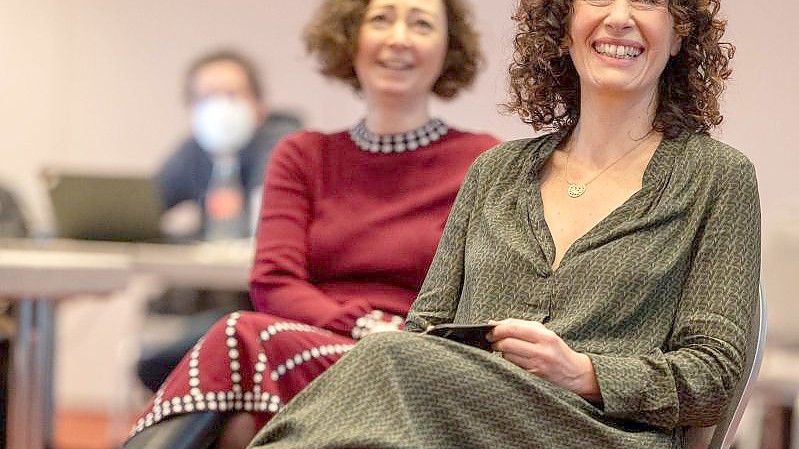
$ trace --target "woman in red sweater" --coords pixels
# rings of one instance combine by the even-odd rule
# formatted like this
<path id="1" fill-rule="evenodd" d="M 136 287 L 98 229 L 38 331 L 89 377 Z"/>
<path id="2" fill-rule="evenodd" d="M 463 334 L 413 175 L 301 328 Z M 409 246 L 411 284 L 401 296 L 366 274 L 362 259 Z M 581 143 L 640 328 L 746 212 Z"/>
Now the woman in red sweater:
<path id="1" fill-rule="evenodd" d="M 321 74 L 349 83 L 366 101 L 366 117 L 350 129 L 330 134 L 307 131 L 288 136 L 275 148 L 267 167 L 254 264 L 251 275 L 251 297 L 257 312 L 235 312 L 212 327 L 163 384 L 132 433 L 152 427 L 128 442 L 128 447 L 145 447 L 165 419 L 196 412 L 230 415 L 218 447 L 244 447 L 264 423 L 307 384 L 336 361 L 361 338 L 370 333 L 400 329 L 430 265 L 451 206 L 467 170 L 477 156 L 498 142 L 493 136 L 460 131 L 429 115 L 429 99 L 434 95 L 449 100 L 474 80 L 480 59 L 477 36 L 469 20 L 469 12 L 460 0 L 326 0 L 304 34 L 308 50 L 319 58 Z M 174 438 L 163 447 L 175 447 Z"/>

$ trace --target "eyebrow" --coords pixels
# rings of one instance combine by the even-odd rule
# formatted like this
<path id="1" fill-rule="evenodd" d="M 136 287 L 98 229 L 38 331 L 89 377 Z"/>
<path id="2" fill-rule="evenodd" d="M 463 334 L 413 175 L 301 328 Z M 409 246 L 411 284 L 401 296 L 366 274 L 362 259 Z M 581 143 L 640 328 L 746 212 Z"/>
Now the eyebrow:
<path id="1" fill-rule="evenodd" d="M 428 10 L 418 7 L 413 7 L 410 9 L 410 13 L 421 13 L 435 17 L 439 16 L 433 11 Z M 367 10 L 367 14 L 368 13 L 375 10 L 384 9 L 388 9 L 395 10 L 396 6 L 393 4 L 385 4 L 381 5 L 370 6 Z"/>

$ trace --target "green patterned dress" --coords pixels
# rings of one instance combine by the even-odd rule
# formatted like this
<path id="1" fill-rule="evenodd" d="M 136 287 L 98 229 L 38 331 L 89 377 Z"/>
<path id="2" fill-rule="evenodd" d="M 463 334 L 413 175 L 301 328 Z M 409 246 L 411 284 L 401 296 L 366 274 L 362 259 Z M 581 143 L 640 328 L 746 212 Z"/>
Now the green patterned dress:
<path id="1" fill-rule="evenodd" d="M 435 323 L 477 323 L 510 317 L 543 321 L 574 349 L 591 356 L 603 399 L 600 406 L 524 371 L 491 353 L 439 338 L 407 332 L 371 335 L 360 342 L 354 350 L 308 387 L 261 431 L 250 447 L 319 449 L 518 448 L 681 448 L 685 426 L 711 425 L 718 420 L 741 373 L 751 314 L 758 298 L 760 223 L 758 193 L 753 165 L 739 152 L 705 135 L 687 135 L 661 142 L 644 173 L 642 188 L 570 247 L 556 272 L 551 267 L 556 251 L 543 214 L 538 173 L 561 139 L 556 133 L 542 137 L 505 143 L 484 154 L 473 165 L 452 211 L 431 269 L 408 318 L 408 329 L 415 332 Z"/>

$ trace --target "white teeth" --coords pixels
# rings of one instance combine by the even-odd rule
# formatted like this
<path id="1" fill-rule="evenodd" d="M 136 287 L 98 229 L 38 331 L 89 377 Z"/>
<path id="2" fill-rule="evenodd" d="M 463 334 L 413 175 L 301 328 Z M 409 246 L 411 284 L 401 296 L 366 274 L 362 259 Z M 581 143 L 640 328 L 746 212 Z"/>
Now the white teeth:
<path id="1" fill-rule="evenodd" d="M 594 48 L 598 52 L 605 55 L 621 59 L 631 59 L 641 54 L 642 49 L 636 47 L 620 45 L 616 45 L 605 43 L 595 44 Z"/>
<path id="2" fill-rule="evenodd" d="M 381 64 L 385 67 L 391 69 L 402 70 L 410 68 L 410 65 L 406 63 L 397 61 L 383 61 Z"/>

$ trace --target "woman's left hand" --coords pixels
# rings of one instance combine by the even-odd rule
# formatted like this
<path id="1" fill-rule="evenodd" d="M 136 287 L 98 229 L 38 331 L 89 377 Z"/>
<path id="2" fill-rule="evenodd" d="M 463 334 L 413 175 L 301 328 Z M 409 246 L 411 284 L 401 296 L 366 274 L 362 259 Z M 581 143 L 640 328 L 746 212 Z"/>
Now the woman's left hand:
<path id="1" fill-rule="evenodd" d="M 497 325 L 487 336 L 494 350 L 502 353 L 503 358 L 533 374 L 578 394 L 588 400 L 597 402 L 601 400 L 599 388 L 590 358 L 585 354 L 574 351 L 556 334 L 540 322 L 515 319 L 506 319 L 491 323 Z"/>

